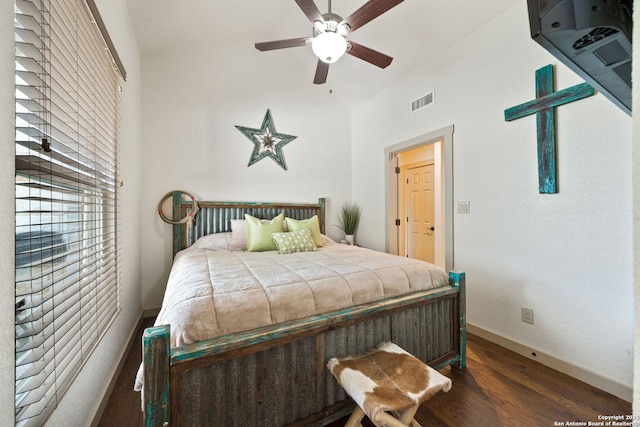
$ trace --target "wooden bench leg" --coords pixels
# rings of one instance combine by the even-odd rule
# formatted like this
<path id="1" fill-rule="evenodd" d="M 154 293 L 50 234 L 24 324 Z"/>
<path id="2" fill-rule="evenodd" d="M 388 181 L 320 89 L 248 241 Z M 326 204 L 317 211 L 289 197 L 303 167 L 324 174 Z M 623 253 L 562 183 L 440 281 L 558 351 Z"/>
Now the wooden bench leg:
<path id="1" fill-rule="evenodd" d="M 415 415 L 420 405 L 416 405 L 402 412 L 399 417 L 398 417 L 401 422 L 407 425 L 413 425 L 412 422 Z"/>
<path id="2" fill-rule="evenodd" d="M 397 418 L 389 413 L 383 412 L 379 412 L 376 417 L 376 423 L 380 424 L 383 423 L 390 427 L 415 427 L 415 425 L 420 426 L 417 422 L 413 419 L 418 409 L 419 405 L 416 405 L 404 411 L 399 414 L 397 414 Z"/>
<path id="3" fill-rule="evenodd" d="M 352 413 L 351 417 L 349 419 L 345 425 L 345 427 L 362 427 L 361 422 L 361 421 L 365 414 L 363 410 L 358 406 L 356 404 L 356 407 Z"/>

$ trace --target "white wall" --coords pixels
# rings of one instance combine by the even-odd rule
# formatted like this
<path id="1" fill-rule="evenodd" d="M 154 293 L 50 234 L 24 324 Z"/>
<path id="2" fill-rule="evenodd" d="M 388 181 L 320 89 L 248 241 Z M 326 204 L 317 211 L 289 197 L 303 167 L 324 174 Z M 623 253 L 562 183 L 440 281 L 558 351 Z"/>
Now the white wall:
<path id="1" fill-rule="evenodd" d="M 141 191 L 139 166 L 141 162 L 140 141 L 140 80 L 139 57 L 124 0 L 98 0 L 97 4 L 128 73 L 127 82 L 123 84 L 122 101 L 122 177 L 125 183 L 122 194 L 122 220 L 124 232 L 122 242 L 121 298 L 122 310 L 48 421 L 46 426 L 85 426 L 91 423 L 141 313 L 140 270 L 140 220 L 137 200 Z M 0 211 L 0 254 L 0 314 L 0 380 L 0 426 L 14 426 L 14 318 L 14 228 L 14 94 L 13 61 L 0 61 L 0 112 L 0 205 L 4 207 Z M 14 54 L 13 35 L 13 2 L 0 2 L 0 58 L 12 58 Z"/>
<path id="2" fill-rule="evenodd" d="M 219 43 L 200 42 L 177 50 L 164 50 L 157 54 L 143 55 L 143 102 L 142 115 L 144 159 L 142 166 L 144 191 L 139 201 L 142 223 L 143 304 L 146 310 L 160 307 L 171 262 L 171 226 L 161 221 L 156 211 L 159 200 L 168 192 L 174 190 L 188 191 L 200 200 L 314 202 L 320 197 L 327 197 L 327 234 L 337 239 L 342 237 L 336 226 L 338 209 L 351 194 L 350 112 L 335 95 L 329 93 L 328 88 L 311 84 L 312 72 L 299 87 L 278 70 L 286 69 L 290 72 L 300 67 L 284 52 L 263 53 L 239 46 L 253 45 L 253 41 L 232 39 Z M 247 168 L 254 145 L 234 125 L 260 128 L 267 109 L 270 109 L 277 131 L 298 137 L 283 148 L 284 158 L 288 167 L 286 171 L 268 157 Z M 278 60 L 280 67 L 260 67 Z M 310 56 L 310 64 L 316 64 Z"/>
<path id="3" fill-rule="evenodd" d="M 14 271 L 15 261 L 15 200 L 14 178 L 15 174 L 15 142 L 14 61 L 0 60 L 0 207 L 0 254 L 0 323 L 0 391 L 0 407 L 4 408 L 0 413 L 0 426 L 14 425 L 14 411 L 9 409 L 14 407 L 15 337 L 14 319 L 15 307 Z M 0 58 L 12 58 L 15 52 L 14 43 L 13 18 L 14 6 L 13 2 L 0 2 Z"/>
<path id="4" fill-rule="evenodd" d="M 526 2 L 522 2 L 460 43 L 451 46 L 422 67 L 353 110 L 353 197 L 364 209 L 358 237 L 360 244 L 377 249 L 384 249 L 384 147 L 454 124 L 454 201 L 471 201 L 471 214 L 454 216 L 455 268 L 467 272 L 468 292 L 468 323 L 585 370 L 597 373 L 619 385 L 629 400 L 632 381 L 633 315 L 631 144 L 631 119 L 600 94 L 557 108 L 559 194 L 538 195 L 535 117 L 505 123 L 503 110 L 534 98 L 534 70 L 554 63 L 557 90 L 582 82 L 577 76 L 530 39 Z M 415 114 L 407 113 L 409 102 L 434 87 L 436 103 Z M 535 309 L 535 326 L 520 322 L 521 305 Z"/>

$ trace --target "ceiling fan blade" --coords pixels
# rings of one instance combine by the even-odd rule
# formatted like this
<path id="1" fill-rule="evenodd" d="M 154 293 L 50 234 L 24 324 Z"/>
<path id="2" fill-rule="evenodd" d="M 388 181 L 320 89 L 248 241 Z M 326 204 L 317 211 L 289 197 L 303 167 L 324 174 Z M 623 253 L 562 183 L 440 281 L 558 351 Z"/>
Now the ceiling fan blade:
<path id="1" fill-rule="evenodd" d="M 370 0 L 343 21 L 345 23 L 349 25 L 352 32 L 399 4 L 404 0 Z"/>
<path id="2" fill-rule="evenodd" d="M 381 68 L 385 68 L 391 64 L 393 58 L 389 56 L 359 44 L 352 41 L 349 41 L 352 47 L 346 53 L 368 62 Z"/>
<path id="3" fill-rule="evenodd" d="M 255 47 L 260 51 L 266 51 L 294 47 L 305 46 L 307 38 L 305 36 L 300 38 L 286 39 L 282 40 L 263 42 L 259 43 L 255 43 Z"/>
<path id="4" fill-rule="evenodd" d="M 326 81 L 328 73 L 329 67 L 329 63 L 326 63 L 320 60 L 318 60 L 316 71 L 313 83 L 316 84 L 324 84 Z"/>
<path id="5" fill-rule="evenodd" d="M 320 11 L 316 5 L 313 0 L 295 0 L 298 5 L 310 21 L 312 23 L 318 21 L 325 22 Z"/>

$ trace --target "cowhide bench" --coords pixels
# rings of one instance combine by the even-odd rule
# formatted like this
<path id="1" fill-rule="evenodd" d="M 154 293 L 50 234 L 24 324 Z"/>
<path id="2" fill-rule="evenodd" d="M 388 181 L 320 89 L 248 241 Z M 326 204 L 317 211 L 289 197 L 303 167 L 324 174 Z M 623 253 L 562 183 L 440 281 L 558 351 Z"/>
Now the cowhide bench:
<path id="1" fill-rule="evenodd" d="M 329 360 L 328 367 L 331 372 L 357 405 L 345 427 L 358 427 L 365 413 L 376 426 L 402 427 L 420 426 L 413 418 L 420 404 L 441 390 L 448 392 L 452 381 L 393 343 L 388 343 L 369 354 L 354 357 L 336 358 Z"/>

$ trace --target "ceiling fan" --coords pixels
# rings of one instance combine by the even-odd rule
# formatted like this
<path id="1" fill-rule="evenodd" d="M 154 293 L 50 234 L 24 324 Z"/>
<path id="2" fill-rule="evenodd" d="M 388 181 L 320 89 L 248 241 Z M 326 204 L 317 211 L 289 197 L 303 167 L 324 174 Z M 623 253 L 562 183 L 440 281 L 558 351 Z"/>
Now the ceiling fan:
<path id="1" fill-rule="evenodd" d="M 402 2 L 404 0 L 370 0 L 353 13 L 348 18 L 343 19 L 331 11 L 331 0 L 328 0 L 329 12 L 322 15 L 313 0 L 295 0 L 299 6 L 313 25 L 313 36 L 256 43 L 256 49 L 263 51 L 310 45 L 318 58 L 314 80 L 314 84 L 322 84 L 326 82 L 329 65 L 338 60 L 344 52 L 384 69 L 391 63 L 393 58 L 384 54 L 347 39 L 348 35 L 364 25 Z"/>

